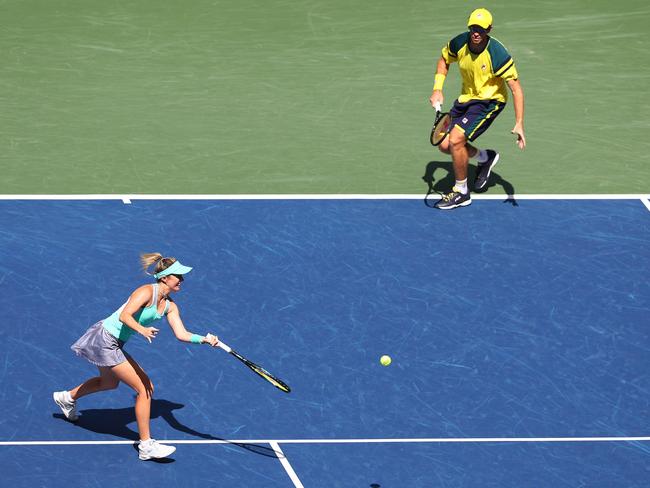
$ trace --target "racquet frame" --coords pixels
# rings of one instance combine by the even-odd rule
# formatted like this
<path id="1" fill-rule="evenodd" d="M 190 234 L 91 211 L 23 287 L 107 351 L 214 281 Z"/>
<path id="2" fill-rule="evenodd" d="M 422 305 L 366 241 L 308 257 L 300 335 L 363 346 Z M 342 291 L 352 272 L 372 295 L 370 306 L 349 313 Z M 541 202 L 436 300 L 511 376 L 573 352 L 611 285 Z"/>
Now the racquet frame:
<path id="1" fill-rule="evenodd" d="M 443 112 L 439 103 L 436 103 L 435 110 L 436 108 L 436 116 L 430 135 L 430 141 L 433 146 L 438 146 L 446 138 L 449 133 L 451 122 L 449 112 Z M 444 131 L 444 135 L 437 141 L 435 140 L 435 136 L 441 124 L 448 123 L 448 128 Z M 449 119 L 447 123 L 447 118 Z"/>
<path id="2" fill-rule="evenodd" d="M 289 386 L 281 380 L 274 376 L 265 369 L 249 360 L 234 350 L 226 344 L 220 341 L 219 340 L 218 347 L 219 347 L 236 358 L 254 372 L 269 382 L 274 386 L 284 392 L 288 394 L 291 390 Z"/>

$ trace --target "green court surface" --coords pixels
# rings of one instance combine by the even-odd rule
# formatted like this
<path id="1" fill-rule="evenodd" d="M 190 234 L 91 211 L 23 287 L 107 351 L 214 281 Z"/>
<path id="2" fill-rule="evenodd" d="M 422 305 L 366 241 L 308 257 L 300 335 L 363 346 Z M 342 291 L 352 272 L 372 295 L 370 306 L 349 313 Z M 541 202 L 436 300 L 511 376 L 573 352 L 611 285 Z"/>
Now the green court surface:
<path id="1" fill-rule="evenodd" d="M 270 193 L 417 193 L 427 191 L 421 178 L 431 161 L 448 161 L 427 143 L 433 112 L 429 104 L 434 65 L 445 42 L 465 29 L 466 18 L 473 7 L 486 6 L 495 16 L 493 35 L 507 46 L 516 60 L 526 97 L 527 150 L 519 151 L 510 132 L 514 121 L 512 103 L 479 142 L 480 147 L 495 147 L 503 156 L 495 171 L 519 193 L 649 193 L 650 103 L 646 95 L 650 71 L 650 55 L 647 46 L 650 6 L 643 0 L 604 1 L 600 0 L 522 2 L 513 0 L 480 2 L 332 0 L 191 0 L 141 0 L 134 2 L 111 0 L 8 0 L 0 2 L 1 163 L 0 194 L 170 193 L 175 194 Z M 447 107 L 460 89 L 457 67 L 453 67 L 445 88 Z M 497 185 L 490 193 L 505 191 Z"/>

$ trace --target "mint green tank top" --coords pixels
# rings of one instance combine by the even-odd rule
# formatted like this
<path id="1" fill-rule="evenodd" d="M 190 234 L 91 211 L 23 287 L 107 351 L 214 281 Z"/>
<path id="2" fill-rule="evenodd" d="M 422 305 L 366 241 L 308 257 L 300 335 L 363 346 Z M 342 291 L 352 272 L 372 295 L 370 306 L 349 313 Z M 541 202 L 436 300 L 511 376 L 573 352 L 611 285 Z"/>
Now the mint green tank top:
<path id="1" fill-rule="evenodd" d="M 162 314 L 158 314 L 157 306 L 158 284 L 154 283 L 152 286 L 152 304 L 137 311 L 133 316 L 138 323 L 143 326 L 147 326 L 155 321 L 159 320 L 168 313 L 169 307 L 169 300 L 166 301 L 164 310 Z M 120 321 L 119 317 L 127 302 L 126 301 L 123 305 L 107 318 L 103 320 L 103 327 L 114 337 L 125 342 L 136 332 Z"/>

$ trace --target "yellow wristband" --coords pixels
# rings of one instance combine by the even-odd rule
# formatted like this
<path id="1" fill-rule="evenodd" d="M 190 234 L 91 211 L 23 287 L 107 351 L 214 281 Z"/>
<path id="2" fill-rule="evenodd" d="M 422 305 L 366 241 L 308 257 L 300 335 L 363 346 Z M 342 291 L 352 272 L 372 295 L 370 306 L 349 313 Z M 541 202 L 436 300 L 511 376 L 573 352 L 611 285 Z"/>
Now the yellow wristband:
<path id="1" fill-rule="evenodd" d="M 434 77 L 434 83 L 433 90 L 442 90 L 444 82 L 446 78 L 446 75 L 442 74 L 436 74 Z"/>

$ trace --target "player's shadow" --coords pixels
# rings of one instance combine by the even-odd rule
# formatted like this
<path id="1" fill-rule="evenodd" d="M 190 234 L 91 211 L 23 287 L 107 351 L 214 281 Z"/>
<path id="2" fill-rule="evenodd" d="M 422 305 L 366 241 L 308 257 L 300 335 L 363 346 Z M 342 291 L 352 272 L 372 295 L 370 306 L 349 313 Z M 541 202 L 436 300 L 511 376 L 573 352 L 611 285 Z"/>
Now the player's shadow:
<path id="1" fill-rule="evenodd" d="M 448 193 L 455 183 L 452 161 L 430 161 L 426 166 L 424 175 L 422 179 L 428 186 L 428 190 L 424 200 L 426 205 L 431 207 L 439 199 L 438 194 Z M 480 193 L 487 191 L 491 187 L 498 186 L 502 187 L 507 196 L 503 203 L 509 203 L 513 206 L 519 206 L 515 196 L 515 190 L 513 185 L 508 181 L 504 179 L 496 172 L 492 171 L 488 182 L 486 186 Z M 468 181 L 473 183 L 476 173 L 476 166 L 469 164 L 468 171 Z M 437 174 L 439 169 L 445 171 L 441 179 Z M 430 201 L 429 195 L 437 194 L 432 197 L 433 201 Z M 470 191 L 474 191 L 473 190 L 470 182 Z M 436 182 L 435 176 L 439 178 Z"/>
<path id="2" fill-rule="evenodd" d="M 128 426 L 136 422 L 134 406 L 125 408 L 113 409 L 91 409 L 81 410 L 78 420 L 73 425 L 100 434 L 106 434 L 134 441 L 134 445 L 139 439 L 139 434 Z M 280 458 L 282 454 L 264 446 L 254 444 L 231 442 L 207 433 L 202 433 L 183 424 L 174 416 L 173 411 L 181 409 L 185 405 L 162 399 L 152 399 L 151 406 L 151 419 L 160 418 L 164 419 L 171 428 L 200 439 L 223 441 L 261 455 L 269 457 Z M 58 413 L 52 417 L 65 420 L 64 414 Z"/>

